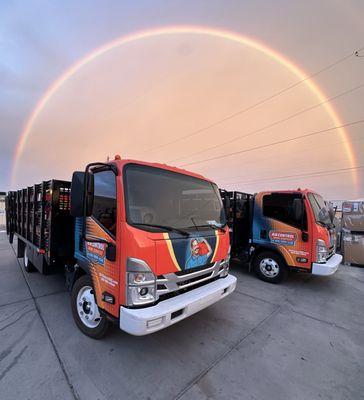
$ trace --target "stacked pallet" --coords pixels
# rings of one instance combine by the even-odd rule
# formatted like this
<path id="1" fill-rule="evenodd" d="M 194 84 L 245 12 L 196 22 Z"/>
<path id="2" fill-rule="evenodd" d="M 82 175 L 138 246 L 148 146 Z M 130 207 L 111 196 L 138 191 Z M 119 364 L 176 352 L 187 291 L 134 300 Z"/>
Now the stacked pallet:
<path id="1" fill-rule="evenodd" d="M 342 242 L 344 261 L 346 264 L 360 266 L 364 266 L 364 201 L 349 201 L 343 203 L 342 210 Z"/>

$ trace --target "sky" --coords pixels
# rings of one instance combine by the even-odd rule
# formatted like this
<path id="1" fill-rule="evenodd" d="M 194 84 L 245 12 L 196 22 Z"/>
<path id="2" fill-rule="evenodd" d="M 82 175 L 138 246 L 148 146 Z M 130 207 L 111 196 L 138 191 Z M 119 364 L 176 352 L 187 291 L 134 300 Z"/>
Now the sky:
<path id="1" fill-rule="evenodd" d="M 322 194 L 328 199 L 351 199 L 364 197 L 364 123 L 364 87 L 364 57 L 354 57 L 354 51 L 364 46 L 364 1 L 309 0 L 246 1 L 11 1 L 1 0 L 0 9 L 0 192 L 48 179 L 70 179 L 73 170 L 83 170 L 85 163 L 104 160 L 118 153 L 123 157 L 176 165 L 205 175 L 224 188 L 250 192 L 308 187 Z M 298 83 L 303 77 L 324 69 L 346 56 L 345 60 L 304 82 Z M 93 57 L 89 55 L 113 42 L 115 45 Z M 59 80 L 76 64 L 77 68 L 67 79 Z M 25 131 L 28 136 L 19 152 L 19 142 Z M 330 129 L 341 124 L 353 124 L 341 129 Z"/>

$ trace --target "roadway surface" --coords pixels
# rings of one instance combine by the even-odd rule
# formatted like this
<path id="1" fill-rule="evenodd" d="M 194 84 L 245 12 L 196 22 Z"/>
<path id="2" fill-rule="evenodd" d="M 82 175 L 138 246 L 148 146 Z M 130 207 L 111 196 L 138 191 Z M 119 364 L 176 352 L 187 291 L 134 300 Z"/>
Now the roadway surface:
<path id="1" fill-rule="evenodd" d="M 221 302 L 161 332 L 145 337 L 133 337 L 114 328 L 103 341 L 94 341 L 78 331 L 71 316 L 69 295 L 65 290 L 63 276 L 43 276 L 38 273 L 25 274 L 21 268 L 22 260 L 18 260 L 4 233 L 0 233 L 0 400 L 107 399 L 288 399 L 362 399 L 364 391 L 364 269 L 342 266 L 334 276 L 327 278 L 293 274 L 281 285 L 272 285 L 258 280 L 243 267 L 236 265 L 231 270 L 238 278 L 237 290 Z"/>

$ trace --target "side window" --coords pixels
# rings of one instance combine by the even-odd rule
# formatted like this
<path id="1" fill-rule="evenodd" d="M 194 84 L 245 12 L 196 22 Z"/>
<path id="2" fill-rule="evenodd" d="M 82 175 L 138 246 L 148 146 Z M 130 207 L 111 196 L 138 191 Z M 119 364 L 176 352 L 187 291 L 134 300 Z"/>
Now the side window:
<path id="1" fill-rule="evenodd" d="M 113 235 L 116 236 L 116 215 L 117 209 L 116 186 L 116 179 L 114 173 L 108 170 L 95 173 L 94 176 L 94 201 L 92 213 L 93 217 L 107 230 Z"/>
<path id="2" fill-rule="evenodd" d="M 294 199 L 301 198 L 300 194 L 278 193 L 271 193 L 273 194 L 263 196 L 263 216 L 274 219 L 282 222 L 289 225 L 296 227 L 300 229 L 307 229 L 307 221 L 306 212 L 304 209 L 304 215 L 302 220 L 297 220 L 294 213 L 294 207 L 293 205 Z"/>

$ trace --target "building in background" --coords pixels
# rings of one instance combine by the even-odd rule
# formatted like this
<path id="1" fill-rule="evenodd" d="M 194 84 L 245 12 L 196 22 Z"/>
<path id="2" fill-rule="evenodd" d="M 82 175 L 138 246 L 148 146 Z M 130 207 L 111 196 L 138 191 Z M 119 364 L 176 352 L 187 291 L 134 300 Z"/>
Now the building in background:
<path id="1" fill-rule="evenodd" d="M 341 212 L 342 210 L 342 205 L 345 200 L 330 200 L 329 202 L 337 212 Z"/>
<path id="2" fill-rule="evenodd" d="M 5 199 L 6 193 L 4 192 L 0 192 L 0 232 L 4 230 L 5 230 L 6 223 L 5 216 Z"/>
<path id="3" fill-rule="evenodd" d="M 349 201 L 343 203 L 342 210 L 342 237 L 344 260 L 346 264 L 364 266 L 364 201 Z"/>

